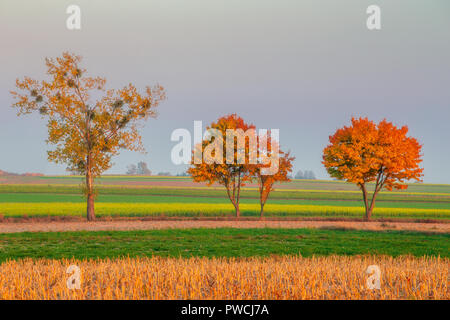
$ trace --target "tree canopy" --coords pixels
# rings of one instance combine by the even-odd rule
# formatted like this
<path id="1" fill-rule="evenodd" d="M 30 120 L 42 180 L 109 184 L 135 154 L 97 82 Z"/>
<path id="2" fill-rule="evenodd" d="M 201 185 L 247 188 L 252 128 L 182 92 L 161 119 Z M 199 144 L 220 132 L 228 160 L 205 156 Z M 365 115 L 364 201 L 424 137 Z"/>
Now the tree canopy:
<path id="1" fill-rule="evenodd" d="M 419 166 L 421 162 L 421 146 L 415 138 L 408 136 L 408 126 L 399 128 L 384 119 L 377 124 L 365 118 L 352 118 L 352 125 L 337 130 L 329 139 L 330 143 L 323 151 L 323 162 L 328 172 L 332 177 L 354 183 L 362 190 L 366 211 L 366 218 L 370 219 L 377 194 L 384 188 L 388 190 L 397 189 L 406 189 L 408 185 L 404 184 L 410 180 L 422 181 L 423 169 Z M 367 184 L 374 183 L 374 191 L 372 199 L 369 205 Z"/>
<path id="2" fill-rule="evenodd" d="M 17 108 L 19 115 L 28 114 L 34 111 L 39 112 L 41 116 L 48 119 L 48 143 L 54 147 L 48 153 L 48 159 L 53 162 L 66 164 L 69 171 L 86 175 L 86 191 L 88 198 L 88 219 L 92 221 L 95 217 L 93 209 L 93 180 L 112 166 L 111 160 L 122 148 L 134 151 L 144 151 L 139 130 L 139 125 L 150 117 L 156 117 L 156 107 L 166 98 L 163 86 L 146 87 L 144 93 L 139 93 L 135 86 L 130 83 L 121 89 L 105 89 L 106 78 L 87 76 L 87 70 L 81 67 L 81 57 L 64 51 L 62 56 L 55 59 L 48 58 L 45 60 L 49 79 L 40 81 L 26 77 L 22 80 L 16 80 L 17 91 L 11 92 L 15 100 L 13 107 Z"/>

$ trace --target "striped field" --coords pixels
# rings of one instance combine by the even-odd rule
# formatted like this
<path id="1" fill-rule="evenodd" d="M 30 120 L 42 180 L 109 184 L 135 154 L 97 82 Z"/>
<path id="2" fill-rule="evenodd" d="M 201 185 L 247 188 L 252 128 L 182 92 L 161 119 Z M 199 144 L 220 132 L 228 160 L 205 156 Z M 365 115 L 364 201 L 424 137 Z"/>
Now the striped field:
<path id="1" fill-rule="evenodd" d="M 195 184 L 187 177 L 143 177 L 107 176 L 97 180 L 97 196 L 96 210 L 98 216 L 176 216 L 197 217 L 234 216 L 234 209 L 226 196 L 225 190 L 219 186 L 208 187 L 201 184 Z M 85 216 L 85 200 L 81 194 L 81 177 L 56 176 L 55 177 L 7 177 L 0 181 L 0 217 L 69 216 Z M 334 181 L 316 181 L 294 180 L 289 183 L 277 186 L 276 190 L 272 193 L 265 208 L 265 216 L 270 217 L 338 217 L 359 218 L 363 216 L 364 210 L 360 192 L 353 185 Z M 440 185 L 412 184 L 407 191 L 393 192 L 384 191 L 379 196 L 373 216 L 375 218 L 437 219 L 442 220 L 450 220 L 450 185 Z M 254 185 L 244 186 L 241 196 L 241 211 L 243 216 L 259 216 L 258 194 Z"/>

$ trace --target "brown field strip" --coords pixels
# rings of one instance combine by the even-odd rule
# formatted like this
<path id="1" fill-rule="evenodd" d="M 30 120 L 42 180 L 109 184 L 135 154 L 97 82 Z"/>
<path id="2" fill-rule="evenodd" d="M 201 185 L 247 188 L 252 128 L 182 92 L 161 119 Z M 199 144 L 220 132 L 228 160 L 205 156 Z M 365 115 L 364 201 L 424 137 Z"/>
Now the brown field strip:
<path id="1" fill-rule="evenodd" d="M 134 219 L 132 220 L 120 220 L 88 222 L 81 221 L 29 222 L 8 222 L 0 223 L 0 233 L 29 232 L 48 232 L 79 231 L 84 230 L 89 231 L 112 230 L 142 230 L 176 228 L 219 228 L 223 227 L 238 228 L 337 228 L 361 230 L 403 230 L 442 233 L 450 233 L 450 223 L 429 223 L 407 222 L 384 222 L 376 221 L 372 222 L 356 221 L 287 221 L 273 220 L 259 221 L 255 220 L 251 221 L 221 220 L 214 221 L 210 220 L 138 220 Z"/>

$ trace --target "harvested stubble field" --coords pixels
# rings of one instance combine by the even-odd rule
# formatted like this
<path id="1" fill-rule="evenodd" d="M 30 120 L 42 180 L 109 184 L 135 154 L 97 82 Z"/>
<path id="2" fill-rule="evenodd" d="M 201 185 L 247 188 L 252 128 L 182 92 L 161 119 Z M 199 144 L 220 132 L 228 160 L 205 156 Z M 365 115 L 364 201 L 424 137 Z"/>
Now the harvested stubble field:
<path id="1" fill-rule="evenodd" d="M 437 257 L 419 258 L 404 256 L 394 258 L 386 256 L 335 256 L 304 258 L 297 256 L 271 257 L 262 258 L 132 258 L 97 260 L 35 260 L 29 259 L 6 262 L 0 265 L 0 299 L 253 299 L 450 299 L 449 282 L 449 260 Z M 81 289 L 69 290 L 66 285 L 67 277 L 66 270 L 69 265 L 77 265 L 81 270 Z M 368 289 L 366 283 L 368 276 L 365 271 L 369 265 L 378 265 L 381 270 L 381 289 Z"/>

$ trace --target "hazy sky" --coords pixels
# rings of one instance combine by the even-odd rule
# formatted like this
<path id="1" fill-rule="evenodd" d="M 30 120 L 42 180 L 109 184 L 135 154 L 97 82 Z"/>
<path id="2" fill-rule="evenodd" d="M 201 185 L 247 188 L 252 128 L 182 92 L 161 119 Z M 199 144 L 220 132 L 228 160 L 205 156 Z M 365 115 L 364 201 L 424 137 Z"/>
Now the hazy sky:
<path id="1" fill-rule="evenodd" d="M 281 145 L 296 156 L 295 169 L 312 169 L 320 179 L 328 177 L 321 163 L 321 155 L 330 135 L 339 127 L 348 124 L 351 117 L 365 116 L 377 121 L 385 118 L 399 125 L 409 125 L 411 134 L 423 144 L 425 181 L 450 183 L 448 164 L 450 150 L 450 0 L 398 0 L 394 1 L 366 0 L 291 0 L 146 0 L 42 1 L 0 0 L 0 151 L 0 170 L 16 172 L 64 173 L 64 168 L 47 162 L 46 123 L 37 115 L 17 118 L 9 91 L 13 89 L 15 78 L 27 75 L 39 79 L 45 77 L 44 57 L 54 57 L 67 50 L 82 55 L 89 74 L 107 77 L 109 87 L 120 87 L 130 82 L 142 87 L 158 82 L 166 87 L 168 99 L 159 109 L 159 118 L 149 120 L 142 132 L 147 155 L 125 152 L 114 160 L 115 164 L 109 173 L 124 173 L 127 165 L 143 160 L 147 162 L 152 171 L 180 172 L 185 168 L 171 164 L 170 151 L 176 143 L 170 141 L 170 133 L 177 128 L 186 128 L 193 131 L 193 120 L 202 120 L 205 125 L 225 114 L 235 112 L 262 129 L 279 128 Z M 81 7 L 82 20 L 81 31 L 71 31 L 66 28 L 66 7 L 74 3 Z M 370 32 L 366 26 L 366 7 L 374 3 L 381 7 L 382 30 Z"/>

